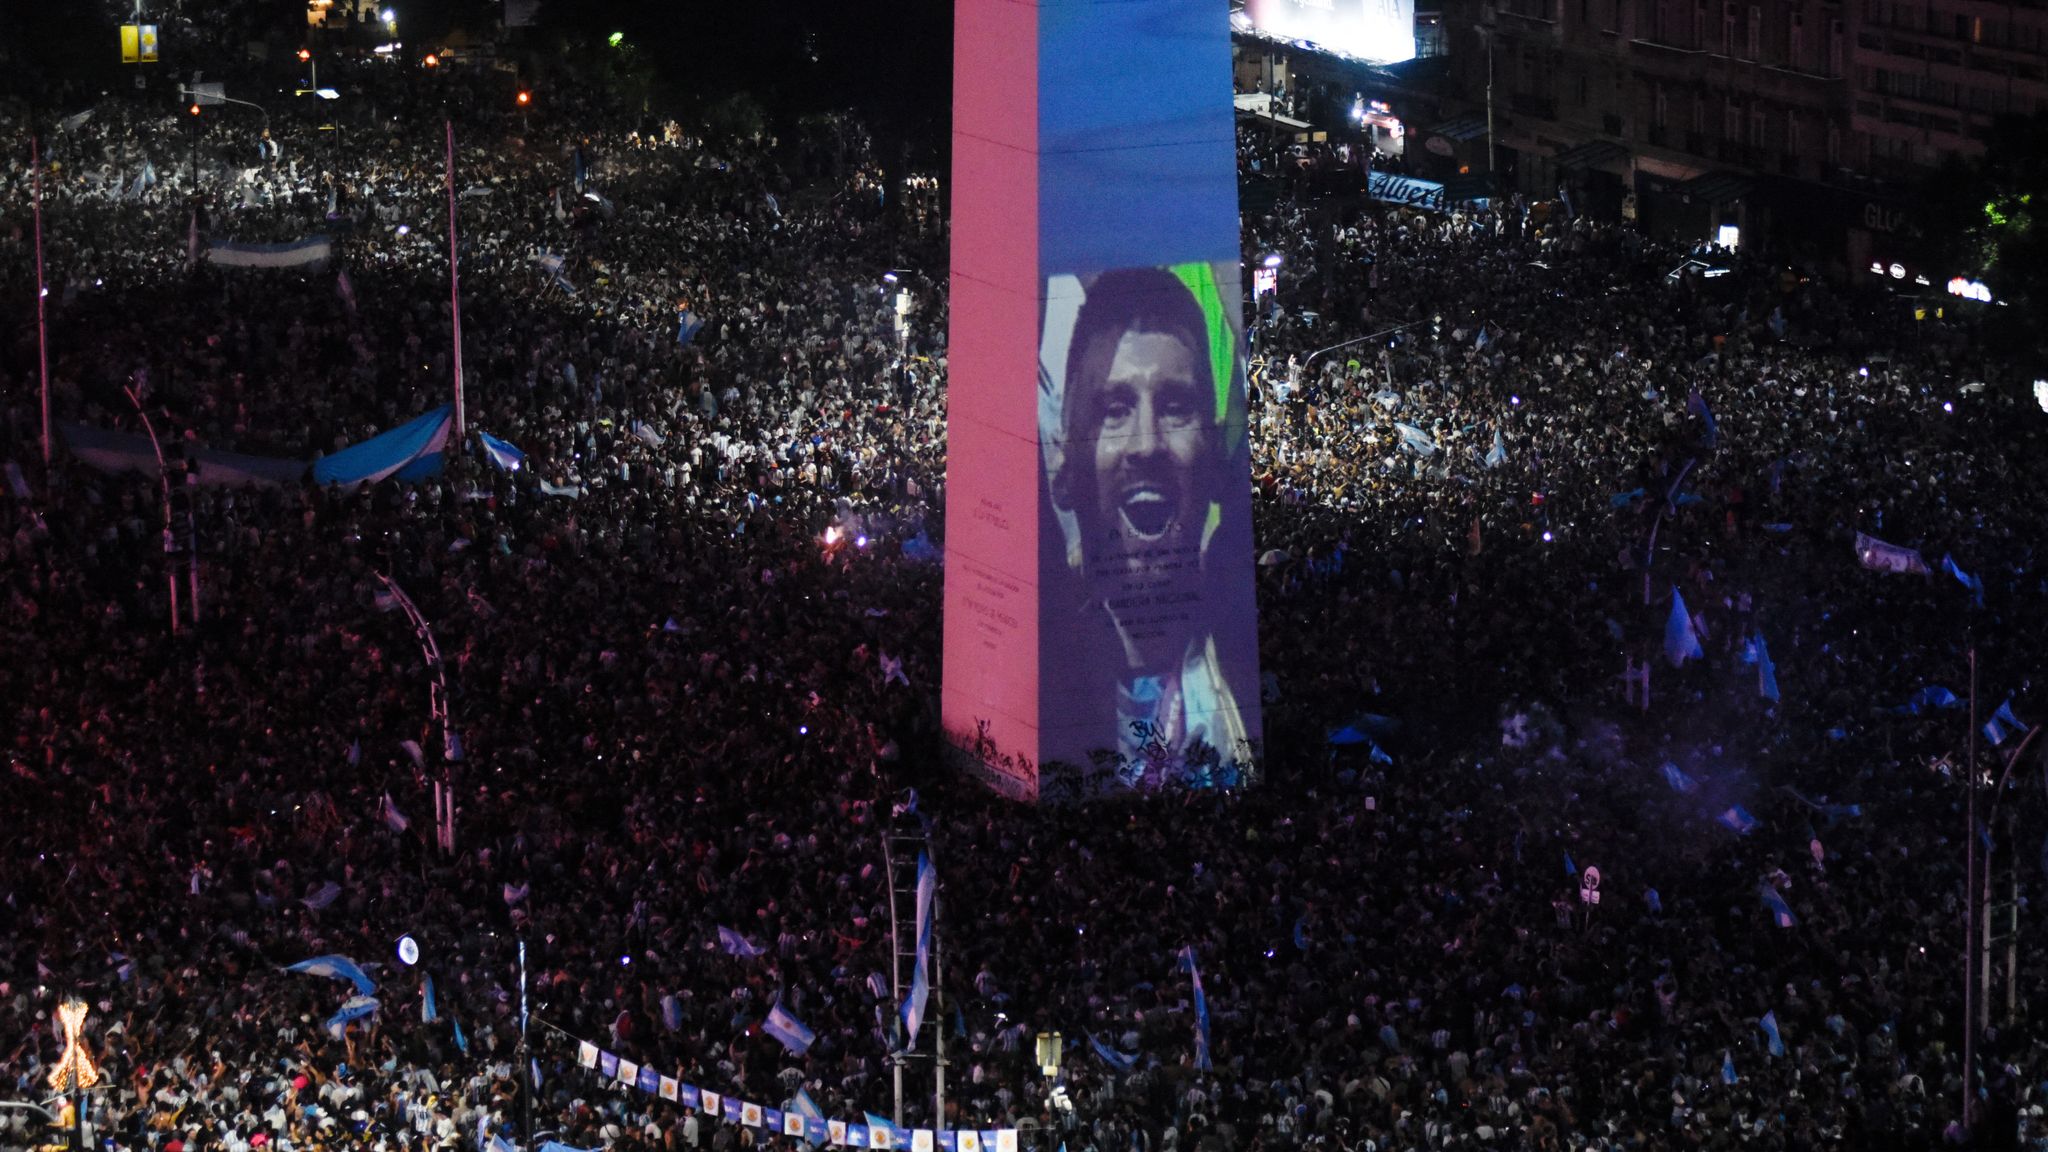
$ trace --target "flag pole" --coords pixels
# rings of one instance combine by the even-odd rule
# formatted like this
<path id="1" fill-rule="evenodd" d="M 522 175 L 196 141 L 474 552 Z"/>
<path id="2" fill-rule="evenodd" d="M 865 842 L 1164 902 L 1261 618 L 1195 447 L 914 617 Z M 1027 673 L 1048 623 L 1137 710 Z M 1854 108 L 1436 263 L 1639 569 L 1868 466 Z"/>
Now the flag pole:
<path id="1" fill-rule="evenodd" d="M 44 278 L 39 140 L 32 134 L 31 147 L 35 242 L 35 271 L 41 414 L 41 444 L 46 481 L 52 465 L 52 442 L 47 344 L 46 305 L 47 290 Z"/>
<path id="2" fill-rule="evenodd" d="M 1965 1131 L 1974 1130 L 1977 1113 L 1976 1098 L 1975 1051 L 1977 1035 L 1977 976 L 1976 969 L 1979 915 L 1977 793 L 1975 756 L 1977 725 L 1977 653 L 1973 645 L 1968 652 L 1970 678 L 1966 765 L 1967 820 L 1966 843 L 1966 897 L 1963 1065 L 1962 1085 L 1963 1089 L 1962 1118 Z"/>
<path id="3" fill-rule="evenodd" d="M 459 296 L 459 268 L 457 238 L 457 199 L 453 177 L 454 155 L 454 137 L 451 119 L 444 122 L 446 130 L 445 179 L 448 204 L 452 327 L 453 335 L 453 429 L 456 448 L 460 452 L 466 428 L 462 341 Z"/>

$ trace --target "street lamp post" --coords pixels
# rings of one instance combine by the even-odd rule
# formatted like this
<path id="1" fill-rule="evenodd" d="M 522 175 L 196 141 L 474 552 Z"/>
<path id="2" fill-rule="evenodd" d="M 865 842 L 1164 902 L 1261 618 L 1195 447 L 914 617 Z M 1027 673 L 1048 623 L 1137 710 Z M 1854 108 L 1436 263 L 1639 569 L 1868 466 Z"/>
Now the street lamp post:
<path id="1" fill-rule="evenodd" d="M 450 720 L 444 667 L 431 626 L 404 590 L 388 576 L 380 572 L 375 574 L 396 606 L 404 612 L 414 630 L 428 673 L 429 705 L 429 745 L 434 727 L 439 729 L 442 751 L 442 777 L 434 783 L 437 844 L 444 854 L 452 856 L 455 850 L 455 822 L 458 808 L 453 787 L 453 764 L 462 758 L 461 744 Z"/>
<path id="2" fill-rule="evenodd" d="M 171 627 L 174 636 L 179 632 L 179 617 L 178 576 L 171 559 L 176 550 L 174 523 L 168 469 L 159 438 L 138 391 L 133 385 L 124 387 L 124 392 L 141 419 L 151 441 L 158 462 L 163 525 L 162 537 L 168 586 Z"/>
<path id="3" fill-rule="evenodd" d="M 1963 1094 L 1962 1119 L 1966 1132 L 1974 1129 L 1977 1115 L 1975 1057 L 1977 1034 L 1977 964 L 1979 907 L 1978 902 L 1978 848 L 1976 735 L 1977 731 L 1977 654 L 1974 645 L 1968 651 L 1969 678 L 1968 726 L 1965 767 L 1966 793 L 1966 906 L 1965 989 L 1962 1085 Z"/>
<path id="4" fill-rule="evenodd" d="M 1314 350 L 1308 356 L 1302 363 L 1302 373 L 1306 377 L 1308 368 L 1316 358 L 1330 352 L 1364 343 L 1418 326 L 1426 322 L 1420 320 L 1385 329 L 1357 338 Z"/>

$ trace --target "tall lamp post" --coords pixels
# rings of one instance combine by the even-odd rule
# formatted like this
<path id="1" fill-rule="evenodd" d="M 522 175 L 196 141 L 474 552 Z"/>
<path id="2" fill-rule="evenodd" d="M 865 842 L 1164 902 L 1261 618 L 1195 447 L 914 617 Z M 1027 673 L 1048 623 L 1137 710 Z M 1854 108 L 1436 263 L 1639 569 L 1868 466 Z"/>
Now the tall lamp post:
<path id="1" fill-rule="evenodd" d="M 461 742 L 450 721 L 445 671 L 431 625 L 400 586 L 388 576 L 380 572 L 375 574 L 396 607 L 403 611 L 414 630 L 428 673 L 430 730 L 438 727 L 442 746 L 442 778 L 434 782 L 437 843 L 444 854 L 453 856 L 457 805 L 452 783 L 452 764 L 462 759 Z"/>
<path id="2" fill-rule="evenodd" d="M 178 589 L 178 576 L 171 558 L 176 552 L 176 544 L 168 467 L 152 421 L 135 386 L 124 386 L 124 393 L 131 402 L 149 435 L 159 468 L 160 490 L 163 527 L 162 536 L 166 575 L 168 584 L 171 627 L 173 635 L 178 634 L 180 613 Z M 192 609 L 196 625 L 196 599 Z"/>
<path id="3" fill-rule="evenodd" d="M 1974 1130 L 1977 1114 L 1975 1052 L 1977 1033 L 1977 969 L 1979 908 L 1978 903 L 1978 821 L 1977 817 L 1978 769 L 1976 761 L 1977 710 L 1977 653 L 1974 644 L 1968 651 L 1969 683 L 1967 748 L 1965 764 L 1966 794 L 1966 906 L 1965 989 L 1962 1085 L 1963 1093 L 1962 1118 L 1965 1131 Z"/>

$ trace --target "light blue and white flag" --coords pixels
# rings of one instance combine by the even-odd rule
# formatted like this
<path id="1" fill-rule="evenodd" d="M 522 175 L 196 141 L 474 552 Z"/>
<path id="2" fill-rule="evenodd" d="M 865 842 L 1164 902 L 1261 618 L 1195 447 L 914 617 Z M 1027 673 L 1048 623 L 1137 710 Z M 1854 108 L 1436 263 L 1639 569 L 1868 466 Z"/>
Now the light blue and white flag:
<path id="1" fill-rule="evenodd" d="M 1765 882 L 1760 886 L 1759 893 L 1762 902 L 1770 912 L 1775 924 L 1781 928 L 1788 928 L 1797 925 L 1796 917 L 1781 893 L 1771 883 Z"/>
<path id="2" fill-rule="evenodd" d="M 479 430 L 480 443 L 490 461 L 501 470 L 510 473 L 516 473 L 522 469 L 525 453 L 512 444 L 493 436 L 487 432 Z"/>
<path id="3" fill-rule="evenodd" d="M 353 960 L 338 954 L 329 954 L 302 961 L 286 967 L 284 971 L 320 976 L 349 981 L 355 986 L 359 994 L 367 996 L 375 992 L 376 984 Z"/>
<path id="4" fill-rule="evenodd" d="M 1135 1066 L 1139 1058 L 1136 1054 L 1125 1054 L 1111 1046 L 1093 1034 L 1090 1034 L 1090 1046 L 1094 1053 L 1108 1065 L 1120 1071 L 1128 1071 Z"/>
<path id="5" fill-rule="evenodd" d="M 469 1044 L 466 1036 L 457 1018 L 452 1015 L 449 1018 L 451 1022 L 453 1037 L 460 1052 L 467 1056 L 469 1050 Z"/>
<path id="6" fill-rule="evenodd" d="M 1702 443 L 1705 447 L 1711 449 L 1718 445 L 1718 425 L 1702 395 L 1696 389 L 1690 393 L 1687 403 L 1688 412 L 1699 417 L 1703 425 Z"/>
<path id="7" fill-rule="evenodd" d="M 1725 1085 L 1732 1085 L 1738 1083 L 1739 1077 L 1731 1054 L 1728 1050 L 1724 1050 L 1724 1058 L 1721 1071 L 1721 1076 Z"/>
<path id="8" fill-rule="evenodd" d="M 1674 586 L 1672 596 L 1672 604 L 1665 631 L 1664 652 L 1672 666 L 1682 666 L 1687 659 L 1701 659 L 1704 655 L 1691 617 L 1680 592 Z"/>
<path id="9" fill-rule="evenodd" d="M 1772 1056 L 1784 1056 L 1787 1052 L 1773 1011 L 1767 1013 L 1758 1023 L 1767 1038 L 1769 1051 Z"/>
<path id="10" fill-rule="evenodd" d="M 206 261 L 219 267 L 234 268 L 288 269 L 323 266 L 332 256 L 332 241 L 324 235 L 315 235 L 301 240 L 285 243 L 247 243 L 227 241 L 206 241 L 203 254 Z"/>
<path id="11" fill-rule="evenodd" d="M 315 891 L 301 898 L 300 903 L 312 911 L 322 911 L 334 902 L 342 892 L 342 886 L 338 883 L 330 880 L 325 882 Z"/>
<path id="12" fill-rule="evenodd" d="M 1856 535 L 1854 547 L 1859 561 L 1865 568 L 1886 573 L 1927 575 L 1930 571 L 1919 551 L 1891 544 L 1859 531 Z"/>
<path id="13" fill-rule="evenodd" d="M 436 998 L 435 981 L 430 973 L 423 976 L 422 989 L 422 1022 L 429 1024 L 437 1022 L 440 1016 Z"/>
<path id="14" fill-rule="evenodd" d="M 661 1013 L 664 1026 L 670 1032 L 680 1031 L 684 1023 L 684 1018 L 679 998 L 673 993 L 667 993 L 660 998 Z"/>
<path id="15" fill-rule="evenodd" d="M 822 1124 L 826 1118 L 804 1088 L 800 1087 L 795 1097 L 789 1104 L 785 1114 L 799 1117 L 802 1122 L 802 1131 L 807 1137 L 814 1124 Z"/>
<path id="16" fill-rule="evenodd" d="M 337 1040 L 343 1039 L 348 1023 L 365 1018 L 376 1012 L 380 1005 L 377 998 L 367 995 L 357 995 L 349 998 L 337 1012 L 326 1021 L 325 1027 L 329 1035 Z"/>
<path id="17" fill-rule="evenodd" d="M 758 957 L 765 954 L 765 949 L 752 944 L 740 932 L 721 924 L 717 929 L 721 949 L 729 955 L 742 958 Z"/>
<path id="18" fill-rule="evenodd" d="M 1944 570 L 1971 591 L 1976 605 L 1981 608 L 1984 601 L 1984 586 L 1982 580 L 1961 570 L 1950 554 L 1945 554 L 1942 563 Z"/>
<path id="19" fill-rule="evenodd" d="M 1484 459 L 1485 466 L 1490 469 L 1498 468 L 1507 462 L 1507 454 L 1505 449 L 1503 436 L 1500 431 L 1496 430 L 1492 445 Z"/>
<path id="20" fill-rule="evenodd" d="M 915 922 L 915 959 L 910 989 L 899 1010 L 906 1037 L 905 1049 L 915 1046 L 929 997 L 929 966 L 935 907 L 936 879 L 935 870 L 926 854 L 920 852 L 917 871 Z"/>
<path id="21" fill-rule="evenodd" d="M 387 791 L 382 797 L 380 804 L 380 816 L 389 829 L 395 833 L 404 833 L 409 829 L 410 821 L 396 806 Z"/>
<path id="22" fill-rule="evenodd" d="M 363 483 L 375 484 L 391 476 L 408 483 L 440 474 L 444 462 L 441 453 L 446 447 L 452 424 L 452 406 L 443 405 L 387 432 L 339 450 L 316 461 L 313 466 L 314 480 L 322 486 L 333 484 L 348 487 Z"/>
<path id="23" fill-rule="evenodd" d="M 1438 450 L 1438 444 L 1425 430 L 1410 424 L 1396 422 L 1395 426 L 1402 446 L 1424 457 L 1433 456 Z"/>
<path id="24" fill-rule="evenodd" d="M 1982 732 L 1989 743 L 1994 746 L 1998 746 L 2015 733 L 2023 732 L 2027 726 L 2015 717 L 2011 710 L 2011 700 L 2009 696 L 1982 727 Z"/>
<path id="25" fill-rule="evenodd" d="M 1662 766 L 1662 772 L 1670 787 L 1675 791 L 1682 794 L 1693 794 L 1699 787 L 1698 781 L 1688 775 L 1674 763 L 1666 761 Z"/>
<path id="26" fill-rule="evenodd" d="M 1720 823 L 1741 835 L 1746 835 L 1760 826 L 1761 822 L 1740 805 L 1733 805 L 1716 818 Z"/>
<path id="27" fill-rule="evenodd" d="M 814 1033 L 785 1008 L 778 998 L 761 1025 L 761 1030 L 778 1041 L 794 1055 L 804 1054 L 814 1041 Z"/>
<path id="28" fill-rule="evenodd" d="M 1895 715 L 1919 715 L 1926 711 L 1957 707 L 1962 703 L 1955 693 L 1939 685 L 1929 685 L 1917 690 L 1907 703 L 1892 709 Z"/>
<path id="29" fill-rule="evenodd" d="M 1198 1070 L 1207 1071 L 1211 1068 L 1209 1033 L 1209 1014 L 1198 966 L 1196 953 L 1190 944 L 1182 948 L 1179 955 L 1181 968 L 1190 974 L 1195 1015 L 1195 1065 Z"/>
<path id="30" fill-rule="evenodd" d="M 1758 691 L 1761 698 L 1775 702 L 1779 701 L 1780 695 L 1775 670 L 1775 665 L 1769 655 L 1767 645 L 1762 635 L 1758 633 L 1755 639 L 1758 673 Z"/>
<path id="31" fill-rule="evenodd" d="M 688 345 L 703 328 L 706 322 L 687 309 L 680 309 L 678 313 L 677 340 L 678 345 Z"/>

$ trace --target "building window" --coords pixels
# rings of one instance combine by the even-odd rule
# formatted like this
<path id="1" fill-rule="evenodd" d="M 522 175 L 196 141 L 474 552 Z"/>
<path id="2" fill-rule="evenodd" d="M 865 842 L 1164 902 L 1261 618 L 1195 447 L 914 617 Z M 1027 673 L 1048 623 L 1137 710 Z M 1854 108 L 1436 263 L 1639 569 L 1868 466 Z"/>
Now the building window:
<path id="1" fill-rule="evenodd" d="M 1695 4 L 1693 31 L 1693 47 L 1698 50 L 1707 48 L 1706 29 L 1706 4 L 1702 1 Z"/>
<path id="2" fill-rule="evenodd" d="M 1740 115 L 1738 107 L 1733 100 L 1729 100 L 1724 103 L 1723 129 L 1722 133 L 1723 139 L 1733 142 L 1740 139 Z"/>
<path id="3" fill-rule="evenodd" d="M 1797 113 L 1788 112 L 1786 119 L 1786 151 L 1794 155 L 1803 155 L 1803 144 L 1800 126 L 1800 119 Z"/>
<path id="4" fill-rule="evenodd" d="M 1760 104 L 1752 104 L 1750 111 L 1748 143 L 1753 147 L 1761 148 L 1765 145 L 1767 126 L 1765 108 Z"/>
<path id="5" fill-rule="evenodd" d="M 1653 96 L 1652 117 L 1654 126 L 1660 129 L 1666 128 L 1668 120 L 1668 92 L 1661 84 L 1654 89 Z"/>
<path id="6" fill-rule="evenodd" d="M 1839 126 L 1830 122 L 1827 128 L 1825 147 L 1826 162 L 1832 167 L 1838 167 L 1841 162 L 1841 142 Z"/>
<path id="7" fill-rule="evenodd" d="M 1733 55 L 1736 22 L 1735 7 L 1734 3 L 1725 3 L 1724 8 L 1721 47 L 1722 55 Z"/>
<path id="8" fill-rule="evenodd" d="M 1796 11 L 1791 14 L 1788 38 L 1788 55 L 1791 66 L 1798 68 L 1803 65 L 1803 15 Z"/>
<path id="9" fill-rule="evenodd" d="M 1843 72 L 1843 24 L 1840 19 L 1830 21 L 1830 28 L 1828 48 L 1827 75 L 1831 77 L 1841 76 Z"/>

